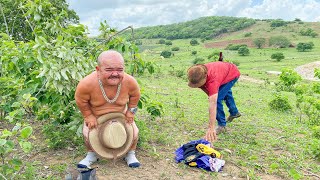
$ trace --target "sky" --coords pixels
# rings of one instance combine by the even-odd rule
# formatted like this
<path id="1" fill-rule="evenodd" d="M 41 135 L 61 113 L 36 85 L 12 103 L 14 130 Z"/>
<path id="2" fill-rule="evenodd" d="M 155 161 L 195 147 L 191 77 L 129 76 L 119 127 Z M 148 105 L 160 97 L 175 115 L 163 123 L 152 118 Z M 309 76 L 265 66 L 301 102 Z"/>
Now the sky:
<path id="1" fill-rule="evenodd" d="M 196 19 L 200 17 L 211 16 L 221 16 L 244 17 L 258 19 L 281 19 L 291 21 L 298 17 L 301 21 L 312 22 L 320 22 L 320 0 L 66 0 L 69 5 L 69 8 L 75 10 L 80 18 L 80 23 L 86 25 L 89 30 L 90 36 L 95 36 L 99 34 L 98 30 L 100 23 L 106 20 L 108 25 L 113 28 L 120 30 L 130 26 L 134 28 L 149 26 L 172 24 Z"/>

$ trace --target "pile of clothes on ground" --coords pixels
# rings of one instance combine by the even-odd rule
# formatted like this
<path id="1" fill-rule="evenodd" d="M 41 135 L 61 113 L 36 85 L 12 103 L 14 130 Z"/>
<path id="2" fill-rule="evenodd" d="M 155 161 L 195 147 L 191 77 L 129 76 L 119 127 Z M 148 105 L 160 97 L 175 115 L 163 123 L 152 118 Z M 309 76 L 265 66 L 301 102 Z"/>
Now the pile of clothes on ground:
<path id="1" fill-rule="evenodd" d="M 225 165 L 225 161 L 221 159 L 222 157 L 221 153 L 217 151 L 213 148 L 211 147 L 211 143 L 203 139 L 199 139 L 201 140 L 190 141 L 190 142 L 183 145 L 176 150 L 175 153 L 176 156 L 175 159 L 177 163 L 183 162 L 188 165 L 192 167 L 195 167 L 207 170 L 208 171 L 218 172 L 222 170 L 223 166 Z"/>

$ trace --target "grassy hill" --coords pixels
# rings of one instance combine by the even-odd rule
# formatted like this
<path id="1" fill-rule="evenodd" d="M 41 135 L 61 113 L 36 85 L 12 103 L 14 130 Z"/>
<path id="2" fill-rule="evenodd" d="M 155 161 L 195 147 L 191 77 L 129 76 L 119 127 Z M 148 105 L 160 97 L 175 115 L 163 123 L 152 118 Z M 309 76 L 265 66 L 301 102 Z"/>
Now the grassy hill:
<path id="1" fill-rule="evenodd" d="M 297 96 L 292 92 L 277 90 L 277 85 L 280 81 L 278 75 L 268 73 L 268 71 L 281 71 L 285 68 L 294 69 L 299 66 L 310 62 L 319 61 L 320 41 L 319 37 L 301 36 L 300 31 L 310 28 L 319 34 L 320 23 L 292 22 L 280 27 L 271 27 L 272 20 L 268 21 L 257 21 L 251 26 L 235 32 L 224 33 L 214 38 L 203 42 L 198 38 L 199 45 L 194 46 L 190 45 L 190 39 L 183 39 L 171 40 L 172 45 L 159 44 L 159 38 L 151 39 L 143 39 L 140 47 L 141 57 L 158 65 L 157 73 L 153 75 L 145 75 L 138 78 L 144 91 L 156 102 L 164 106 L 162 116 L 152 120 L 146 111 L 140 111 L 138 122 L 142 138 L 140 148 L 147 151 L 160 164 L 168 168 L 157 167 L 156 170 L 162 173 L 152 173 L 159 179 L 241 179 L 319 179 L 320 167 L 319 156 L 320 142 L 315 125 L 310 123 L 308 117 L 297 108 Z M 236 63 L 241 71 L 242 77 L 233 89 L 236 102 L 240 110 L 244 115 L 232 123 L 228 124 L 228 132 L 219 136 L 219 140 L 214 143 L 214 147 L 230 149 L 232 153 L 222 152 L 227 163 L 223 173 L 210 173 L 189 168 L 182 164 L 175 166 L 172 153 L 183 143 L 203 137 L 208 123 L 208 104 L 207 97 L 200 89 L 192 89 L 187 86 L 186 70 L 194 63 L 196 58 L 202 58 L 202 63 L 215 61 L 214 57 L 209 60 L 208 56 L 214 52 L 223 52 L 225 60 Z M 280 48 L 267 45 L 261 49 L 249 45 L 250 54 L 246 56 L 240 56 L 237 51 L 226 50 L 225 47 L 230 43 L 238 42 L 240 44 L 253 41 L 253 39 L 263 37 L 267 39 L 274 36 L 283 36 L 289 39 L 294 46 L 289 48 Z M 292 109 L 288 111 L 270 108 L 270 103 L 278 95 L 286 97 Z M 314 49 L 306 52 L 297 52 L 296 45 L 300 42 L 310 42 L 314 42 Z M 283 53 L 285 58 L 279 62 L 271 59 L 271 55 L 278 52 Z M 174 54 L 169 58 L 160 57 L 161 51 L 169 51 Z M 312 84 L 317 82 L 302 80 L 301 84 Z M 172 51 L 172 47 L 179 47 L 179 51 Z M 207 46 L 215 43 L 225 46 Z M 167 162 L 162 161 L 169 158 Z M 192 52 L 197 52 L 193 56 Z"/>

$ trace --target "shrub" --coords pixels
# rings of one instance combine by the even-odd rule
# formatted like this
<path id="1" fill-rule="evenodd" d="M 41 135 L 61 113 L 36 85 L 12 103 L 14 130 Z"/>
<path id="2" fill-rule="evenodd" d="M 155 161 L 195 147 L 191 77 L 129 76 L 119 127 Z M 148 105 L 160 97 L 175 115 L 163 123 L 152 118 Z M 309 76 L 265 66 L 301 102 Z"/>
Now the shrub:
<path id="1" fill-rule="evenodd" d="M 165 44 L 166 41 L 164 39 L 160 39 L 158 42 L 158 44 Z"/>
<path id="2" fill-rule="evenodd" d="M 247 47 L 243 46 L 241 46 L 238 50 L 238 54 L 242 56 L 246 56 L 250 54 L 249 49 Z"/>
<path id="3" fill-rule="evenodd" d="M 238 44 L 232 45 L 234 44 L 230 44 L 224 49 L 229 50 L 237 50 L 241 47 L 247 47 L 247 45 L 245 44 Z"/>
<path id="4" fill-rule="evenodd" d="M 171 41 L 167 41 L 166 40 L 165 45 L 169 45 L 167 46 L 172 45 L 172 42 Z"/>
<path id="5" fill-rule="evenodd" d="M 316 68 L 315 68 L 314 72 L 314 76 L 319 78 L 320 80 L 320 69 Z"/>
<path id="6" fill-rule="evenodd" d="M 307 150 L 316 160 L 320 161 L 320 140 L 318 139 L 313 139 L 313 141 L 307 146 Z"/>
<path id="7" fill-rule="evenodd" d="M 316 37 L 318 35 L 313 29 L 309 28 L 305 30 L 301 30 L 300 33 L 302 36 L 307 36 Z"/>
<path id="8" fill-rule="evenodd" d="M 179 51 L 181 49 L 178 47 L 174 47 L 170 50 L 175 51 Z"/>
<path id="9" fill-rule="evenodd" d="M 287 40 L 289 39 L 283 36 L 273 36 L 275 37 L 271 37 L 269 41 L 269 46 L 273 46 L 281 48 L 285 48 L 289 47 L 290 43 L 291 44 L 289 40 Z"/>
<path id="10" fill-rule="evenodd" d="M 280 94 L 276 94 L 274 98 L 275 99 L 273 99 L 269 102 L 269 106 L 272 110 L 281 111 L 287 111 L 292 109 L 288 101 L 288 98 L 283 96 Z"/>
<path id="11" fill-rule="evenodd" d="M 280 19 L 276 19 L 278 20 L 273 20 L 271 21 L 271 25 L 269 26 L 273 27 L 277 27 L 284 26 L 288 23 Z"/>
<path id="12" fill-rule="evenodd" d="M 197 40 L 195 39 L 191 39 L 190 43 L 193 47 L 194 46 L 199 44 Z"/>
<path id="13" fill-rule="evenodd" d="M 246 32 L 248 33 L 245 33 L 244 37 L 249 37 L 253 34 L 250 32 Z"/>
<path id="14" fill-rule="evenodd" d="M 298 82 L 302 80 L 301 76 L 295 71 L 294 70 L 285 68 L 285 69 L 282 70 L 282 72 L 279 77 L 281 82 L 285 85 L 288 86 L 292 86 Z"/>
<path id="15" fill-rule="evenodd" d="M 314 137 L 320 140 L 320 126 L 314 126 L 312 129 L 312 133 Z"/>
<path id="16" fill-rule="evenodd" d="M 212 59 L 216 61 L 217 60 L 218 60 L 220 53 L 219 51 L 216 51 L 212 52 L 212 53 L 208 55 L 208 59 L 214 58 Z"/>
<path id="17" fill-rule="evenodd" d="M 204 58 L 198 58 L 200 57 L 196 58 L 191 62 L 194 64 L 199 64 L 203 62 L 204 62 Z"/>
<path id="18" fill-rule="evenodd" d="M 160 55 L 161 56 L 163 56 L 165 58 L 170 58 L 171 54 L 172 55 L 171 51 L 162 51 Z"/>
<path id="19" fill-rule="evenodd" d="M 192 51 L 191 53 L 192 55 L 196 55 L 197 53 L 197 51 Z"/>
<path id="20" fill-rule="evenodd" d="M 275 53 L 271 55 L 271 59 L 277 59 L 275 60 L 280 61 L 285 58 L 283 54 L 284 53 Z"/>
<path id="21" fill-rule="evenodd" d="M 253 40 L 254 43 L 259 49 L 263 47 L 266 41 L 266 39 L 264 38 L 257 38 Z"/>
<path id="22" fill-rule="evenodd" d="M 304 51 L 313 49 L 314 45 L 313 42 L 308 42 L 310 43 L 299 43 L 297 44 L 297 48 L 296 49 L 300 52 L 304 52 Z"/>

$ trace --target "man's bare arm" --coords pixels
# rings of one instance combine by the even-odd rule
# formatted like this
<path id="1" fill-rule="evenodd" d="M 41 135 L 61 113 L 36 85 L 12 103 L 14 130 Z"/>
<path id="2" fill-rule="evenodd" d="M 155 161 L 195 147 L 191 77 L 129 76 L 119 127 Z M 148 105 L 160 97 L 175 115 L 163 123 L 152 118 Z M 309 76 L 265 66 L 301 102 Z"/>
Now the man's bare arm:
<path id="1" fill-rule="evenodd" d="M 92 113 L 89 101 L 90 101 L 90 94 L 88 88 L 85 84 L 84 82 L 80 82 L 77 87 L 76 89 L 75 96 L 76 103 L 84 118 L 88 117 L 88 116 L 92 115 Z"/>

